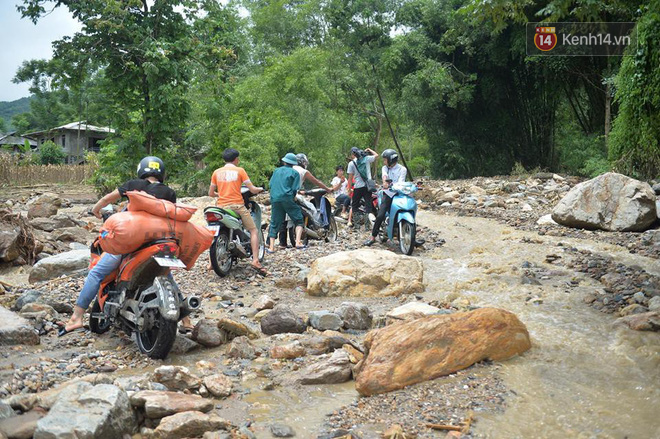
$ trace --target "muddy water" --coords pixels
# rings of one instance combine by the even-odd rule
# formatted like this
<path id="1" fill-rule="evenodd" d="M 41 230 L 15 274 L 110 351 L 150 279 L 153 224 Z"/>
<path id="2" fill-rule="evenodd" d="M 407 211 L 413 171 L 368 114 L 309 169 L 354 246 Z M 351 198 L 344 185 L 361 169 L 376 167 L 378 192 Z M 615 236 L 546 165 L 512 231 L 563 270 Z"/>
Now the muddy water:
<path id="1" fill-rule="evenodd" d="M 495 306 L 512 311 L 528 326 L 533 343 L 533 349 L 521 357 L 504 363 L 502 371 L 506 384 L 514 393 L 507 399 L 508 407 L 504 414 L 480 414 L 474 433 L 485 437 L 602 438 L 641 438 L 660 437 L 660 334 L 639 332 L 611 327 L 615 317 L 594 310 L 583 303 L 583 296 L 603 286 L 584 276 L 545 262 L 545 255 L 552 254 L 567 258 L 558 243 L 609 255 L 626 264 L 636 264 L 655 274 L 660 271 L 658 261 L 629 254 L 625 249 L 596 242 L 544 236 L 516 230 L 487 219 L 443 216 L 422 211 L 419 222 L 441 232 L 448 243 L 425 258 L 427 297 L 466 300 L 477 306 Z M 522 285 L 521 280 L 525 260 L 537 268 L 537 278 L 542 285 Z M 579 280 L 578 287 L 570 287 L 569 280 Z"/>

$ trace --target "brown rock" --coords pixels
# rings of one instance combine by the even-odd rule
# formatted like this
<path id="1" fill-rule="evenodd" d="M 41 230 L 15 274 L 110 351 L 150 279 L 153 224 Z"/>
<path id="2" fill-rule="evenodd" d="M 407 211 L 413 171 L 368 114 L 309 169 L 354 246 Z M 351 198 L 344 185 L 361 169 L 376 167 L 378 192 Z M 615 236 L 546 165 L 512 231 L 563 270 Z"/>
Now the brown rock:
<path id="1" fill-rule="evenodd" d="M 270 349 L 270 357 L 274 359 L 292 359 L 305 356 L 305 348 L 297 341 L 284 345 L 274 346 Z"/>
<path id="2" fill-rule="evenodd" d="M 231 395 L 232 391 L 233 384 L 231 380 L 226 376 L 222 374 L 216 374 L 205 377 L 203 381 L 205 386 L 212 395 L 218 397 L 227 397 Z"/>
<path id="3" fill-rule="evenodd" d="M 370 395 L 392 391 L 413 384 L 433 379 L 466 368 L 475 363 L 487 359 L 498 361 L 507 359 L 527 351 L 531 346 L 528 331 L 515 315 L 507 311 L 493 308 L 484 308 L 473 311 L 448 315 L 431 316 L 369 332 L 364 343 L 366 351 L 356 379 L 356 388 L 361 395 Z"/>
<path id="4" fill-rule="evenodd" d="M 346 344 L 341 347 L 348 353 L 351 363 L 356 364 L 362 360 L 364 356 L 364 354 L 349 344 Z"/>
<path id="5" fill-rule="evenodd" d="M 627 325 L 630 329 L 638 331 L 660 331 L 660 312 L 657 311 L 647 312 L 648 313 L 635 314 L 620 318 L 615 321 L 614 325 Z"/>
<path id="6" fill-rule="evenodd" d="M 298 380 L 302 384 L 333 384 L 345 382 L 351 380 L 352 370 L 349 355 L 345 350 L 337 350 L 328 358 L 311 365 L 302 371 Z"/>
<path id="7" fill-rule="evenodd" d="M 253 303 L 252 308 L 254 308 L 258 311 L 260 311 L 273 308 L 275 304 L 275 302 L 270 296 L 266 295 L 262 295 Z"/>
<path id="8" fill-rule="evenodd" d="M 138 408 L 144 408 L 146 416 L 152 419 L 156 419 L 182 412 L 192 411 L 207 412 L 213 409 L 214 405 L 212 401 L 205 399 L 198 395 L 191 395 L 176 392 L 145 390 L 136 392 L 130 397 L 131 405 Z"/>
<path id="9" fill-rule="evenodd" d="M 227 421 L 214 414 L 208 415 L 198 411 L 187 411 L 163 418 L 154 432 L 154 437 L 160 439 L 174 439 L 202 437 L 205 432 L 231 428 L 231 424 Z"/>
<path id="10" fill-rule="evenodd" d="M 55 240 L 65 242 L 75 242 L 79 243 L 84 244 L 91 242 L 93 235 L 87 230 L 83 228 L 79 227 L 65 227 L 67 228 L 57 229 L 52 233 Z"/>
<path id="11" fill-rule="evenodd" d="M 236 337 L 245 336 L 250 339 L 254 339 L 258 338 L 258 334 L 253 330 L 246 325 L 240 322 L 225 318 L 222 318 L 217 321 L 218 328 L 224 331 L 228 334 L 230 340 Z"/>
<path id="12" fill-rule="evenodd" d="M 231 344 L 227 353 L 228 356 L 234 358 L 248 359 L 252 359 L 256 358 L 256 354 L 254 346 L 250 343 L 249 339 L 245 336 L 241 336 L 232 340 Z"/>

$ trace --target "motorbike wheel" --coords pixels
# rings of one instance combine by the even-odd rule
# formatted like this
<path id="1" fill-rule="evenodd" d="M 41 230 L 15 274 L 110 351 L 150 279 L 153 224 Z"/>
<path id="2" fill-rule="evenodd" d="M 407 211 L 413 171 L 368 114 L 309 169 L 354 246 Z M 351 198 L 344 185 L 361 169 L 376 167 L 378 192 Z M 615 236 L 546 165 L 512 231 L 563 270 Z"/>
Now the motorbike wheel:
<path id="1" fill-rule="evenodd" d="M 175 341 L 177 329 L 177 322 L 164 319 L 157 310 L 157 314 L 152 329 L 137 333 L 137 344 L 141 352 L 153 359 L 163 359 L 167 357 Z"/>
<path id="2" fill-rule="evenodd" d="M 329 223 L 327 227 L 327 235 L 325 239 L 326 242 L 334 242 L 337 240 L 338 234 L 337 224 L 334 217 L 330 215 L 329 219 Z"/>
<path id="3" fill-rule="evenodd" d="M 410 256 L 413 252 L 415 245 L 416 225 L 404 220 L 399 221 L 399 246 L 402 253 Z"/>
<path id="4" fill-rule="evenodd" d="M 94 333 L 98 334 L 102 334 L 108 331 L 111 326 L 111 322 L 109 318 L 94 317 L 104 312 L 101 309 L 97 298 L 93 303 L 90 311 L 89 320 L 89 324 L 90 330 Z"/>
<path id="5" fill-rule="evenodd" d="M 216 274 L 221 277 L 226 277 L 230 271 L 232 263 L 232 258 L 228 250 L 229 238 L 226 230 L 222 230 L 214 240 L 209 251 L 210 260 L 213 269 Z"/>

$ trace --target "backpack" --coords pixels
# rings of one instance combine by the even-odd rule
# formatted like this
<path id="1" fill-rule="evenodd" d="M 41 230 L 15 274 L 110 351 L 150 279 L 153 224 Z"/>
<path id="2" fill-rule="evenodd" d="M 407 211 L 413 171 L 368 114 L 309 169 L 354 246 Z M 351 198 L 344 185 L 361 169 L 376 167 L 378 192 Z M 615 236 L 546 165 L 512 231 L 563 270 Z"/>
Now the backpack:
<path id="1" fill-rule="evenodd" d="M 365 182 L 368 192 L 376 192 L 376 185 L 374 180 L 370 178 L 367 178 L 367 167 L 366 158 L 362 156 L 362 158 L 354 160 L 358 172 L 362 178 Z"/>

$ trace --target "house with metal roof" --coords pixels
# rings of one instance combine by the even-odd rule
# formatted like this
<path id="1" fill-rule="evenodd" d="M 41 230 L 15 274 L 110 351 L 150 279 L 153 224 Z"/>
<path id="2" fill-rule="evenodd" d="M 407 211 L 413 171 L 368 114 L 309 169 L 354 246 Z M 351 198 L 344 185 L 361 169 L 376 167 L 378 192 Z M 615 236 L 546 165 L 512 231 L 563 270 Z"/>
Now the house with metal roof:
<path id="1" fill-rule="evenodd" d="M 47 130 L 28 133 L 24 135 L 34 138 L 39 146 L 49 140 L 62 147 L 67 156 L 66 163 L 81 163 L 84 161 L 86 152 L 100 152 L 100 143 L 116 130 L 108 127 L 100 127 L 86 123 L 86 121 L 80 121 L 71 123 Z"/>
<path id="2" fill-rule="evenodd" d="M 38 144 L 36 140 L 30 137 L 18 135 L 16 131 L 13 131 L 0 136 L 0 149 L 17 153 L 24 152 L 24 148 L 26 143 L 30 146 L 31 150 L 35 150 Z"/>

